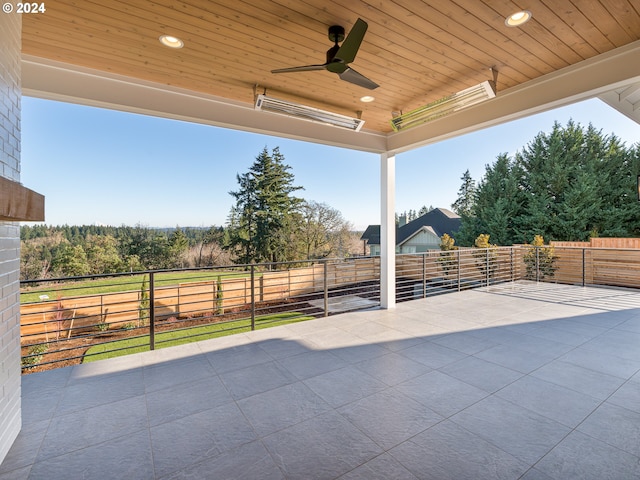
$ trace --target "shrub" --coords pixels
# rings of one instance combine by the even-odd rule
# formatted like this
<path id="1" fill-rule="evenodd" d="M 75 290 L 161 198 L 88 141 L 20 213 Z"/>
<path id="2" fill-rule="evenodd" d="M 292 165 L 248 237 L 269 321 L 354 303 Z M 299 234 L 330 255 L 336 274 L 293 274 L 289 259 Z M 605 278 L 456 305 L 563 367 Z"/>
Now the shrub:
<path id="1" fill-rule="evenodd" d="M 223 286 L 222 277 L 219 275 L 216 282 L 216 313 L 221 315 L 224 314 L 224 308 L 223 304 L 224 298 Z"/>
<path id="2" fill-rule="evenodd" d="M 33 368 L 39 364 L 42 360 L 44 355 L 48 350 L 49 346 L 45 343 L 46 344 L 40 344 L 34 345 L 28 348 L 27 356 L 23 357 L 21 361 L 22 368 L 26 370 Z"/>
<path id="3" fill-rule="evenodd" d="M 482 275 L 488 279 L 493 277 L 498 268 L 497 260 L 498 258 L 497 245 L 489 244 L 490 234 L 480 234 L 475 240 L 475 245 L 476 249 L 481 249 L 485 251 L 475 251 L 473 254 L 476 259 L 476 264 Z"/>
<path id="4" fill-rule="evenodd" d="M 524 256 L 526 272 L 526 278 L 532 280 L 542 280 L 545 278 L 553 278 L 557 269 L 556 263 L 557 257 L 553 246 L 545 246 L 543 236 L 537 234 Z"/>
<path id="5" fill-rule="evenodd" d="M 109 325 L 107 322 L 101 321 L 100 323 L 96 324 L 96 329 L 97 327 L 98 331 L 103 332 L 107 331 L 109 329 Z"/>
<path id="6" fill-rule="evenodd" d="M 141 287 L 139 293 L 138 297 L 139 301 L 138 314 L 138 326 L 145 326 L 150 314 L 150 306 L 149 291 L 147 279 L 147 275 L 144 275 Z"/>
<path id="7" fill-rule="evenodd" d="M 441 252 L 437 260 L 441 267 L 446 279 L 453 270 L 457 269 L 458 263 L 455 252 L 459 248 L 453 244 L 455 244 L 455 240 L 446 233 L 441 237 L 440 248 Z"/>

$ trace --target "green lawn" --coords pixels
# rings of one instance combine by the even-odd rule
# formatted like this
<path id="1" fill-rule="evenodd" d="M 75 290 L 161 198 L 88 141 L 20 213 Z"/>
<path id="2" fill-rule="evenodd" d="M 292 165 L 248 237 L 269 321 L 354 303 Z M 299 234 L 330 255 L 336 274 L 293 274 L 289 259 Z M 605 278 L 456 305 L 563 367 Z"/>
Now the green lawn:
<path id="1" fill-rule="evenodd" d="M 190 328 L 175 331 L 158 333 L 155 337 L 155 345 L 156 349 L 179 345 L 212 338 L 220 337 L 251 330 L 251 319 L 246 319 Z M 145 336 L 115 341 L 94 346 L 88 349 L 83 360 L 86 363 L 149 350 L 149 336 Z M 284 312 L 256 317 L 255 329 L 261 329 L 279 325 L 283 325 L 313 319 L 314 317 L 295 312 Z"/>
<path id="2" fill-rule="evenodd" d="M 21 294 L 21 304 L 40 302 L 40 295 L 47 295 L 52 302 L 59 296 L 70 297 L 85 295 L 97 295 L 109 293 L 118 293 L 128 291 L 139 291 L 142 285 L 144 274 L 136 274 L 129 276 L 122 276 L 72 282 L 66 282 L 58 284 L 49 284 L 45 286 L 26 289 Z M 155 273 L 155 287 L 175 285 L 188 282 L 215 281 L 220 275 L 223 279 L 228 278 L 248 277 L 250 272 L 222 271 L 199 271 Z M 256 278 L 262 274 L 256 272 Z"/>

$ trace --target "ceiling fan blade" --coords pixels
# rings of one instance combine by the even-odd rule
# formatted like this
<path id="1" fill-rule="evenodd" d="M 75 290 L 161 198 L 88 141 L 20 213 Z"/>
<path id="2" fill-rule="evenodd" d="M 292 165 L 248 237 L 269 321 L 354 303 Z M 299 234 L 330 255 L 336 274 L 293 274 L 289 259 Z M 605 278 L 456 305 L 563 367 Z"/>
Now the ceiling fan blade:
<path id="1" fill-rule="evenodd" d="M 326 64 L 320 64 L 318 65 L 311 65 L 294 67 L 272 70 L 271 73 L 284 73 L 299 72 L 310 71 L 323 70 L 326 68 Z"/>
<path id="2" fill-rule="evenodd" d="M 368 27 L 368 24 L 362 19 L 358 18 L 358 19 L 341 45 L 334 58 L 340 60 L 346 64 L 353 62 L 359 49 Z"/>
<path id="3" fill-rule="evenodd" d="M 372 90 L 380 86 L 374 82 L 351 68 L 347 68 L 344 72 L 339 74 L 339 76 L 341 79 L 359 86 Z"/>

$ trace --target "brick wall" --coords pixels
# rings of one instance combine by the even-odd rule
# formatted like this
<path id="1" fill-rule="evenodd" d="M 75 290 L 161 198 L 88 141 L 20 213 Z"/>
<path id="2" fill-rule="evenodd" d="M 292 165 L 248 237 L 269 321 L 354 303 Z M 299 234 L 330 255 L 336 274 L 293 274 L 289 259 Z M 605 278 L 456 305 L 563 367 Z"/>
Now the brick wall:
<path id="1" fill-rule="evenodd" d="M 19 223 L 0 222 L 0 462 L 3 460 L 21 428 L 21 413 L 20 400 L 21 394 L 20 361 L 19 314 Z M 20 63 L 21 23 L 20 16 L 16 14 L 0 14 L 0 93 L 0 175 L 18 182 L 20 174 Z"/>

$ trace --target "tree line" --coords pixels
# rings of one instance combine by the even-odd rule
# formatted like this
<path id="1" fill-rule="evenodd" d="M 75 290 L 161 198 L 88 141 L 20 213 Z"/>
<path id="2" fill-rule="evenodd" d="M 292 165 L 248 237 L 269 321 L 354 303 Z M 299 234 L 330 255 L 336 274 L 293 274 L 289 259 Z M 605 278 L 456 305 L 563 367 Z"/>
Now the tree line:
<path id="1" fill-rule="evenodd" d="M 21 227 L 21 279 L 39 279 L 159 269 L 289 261 L 347 256 L 363 253 L 359 235 L 337 210 L 326 204 L 297 197 L 293 194 L 303 188 L 294 185 L 294 177 L 277 147 L 270 153 L 265 146 L 247 173 L 237 175 L 238 189 L 229 193 L 235 200 L 225 226 L 213 226 L 205 228 L 151 228 L 140 225 L 119 227 L 90 225 L 78 226 L 57 226 L 37 225 Z"/>
<path id="2" fill-rule="evenodd" d="M 513 155 L 502 154 L 490 165 L 486 165 L 484 177 L 476 183 L 467 170 L 461 178 L 462 184 L 452 208 L 462 219 L 462 226 L 455 236 L 458 245 L 471 246 L 480 234 L 489 234 L 493 244 L 506 245 L 531 242 L 536 235 L 542 235 L 546 241 L 586 241 L 592 237 L 640 237 L 640 204 L 638 200 L 637 179 L 640 174 L 640 143 L 627 147 L 616 135 L 605 135 L 591 125 L 586 128 L 570 120 L 565 127 L 555 122 L 550 133 L 540 132 L 527 146 Z"/>

